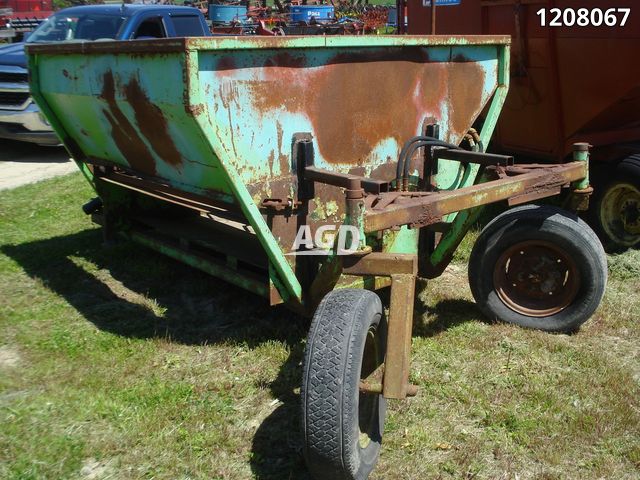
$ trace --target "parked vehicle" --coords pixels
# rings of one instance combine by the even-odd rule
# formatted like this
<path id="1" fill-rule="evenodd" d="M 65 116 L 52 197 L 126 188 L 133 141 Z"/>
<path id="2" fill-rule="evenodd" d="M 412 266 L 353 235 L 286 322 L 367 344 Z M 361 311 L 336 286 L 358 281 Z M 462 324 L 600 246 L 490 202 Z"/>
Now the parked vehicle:
<path id="1" fill-rule="evenodd" d="M 146 5 L 96 5 L 75 7 L 62 10 L 51 16 L 28 37 L 26 44 L 57 42 L 87 42 L 101 40 L 130 40 L 156 38 L 194 36 L 206 36 L 210 34 L 205 18 L 199 10 L 189 7 Z M 30 95 L 28 82 L 27 59 L 24 51 L 25 43 L 14 43 L 0 49 L 0 138 L 31 142 L 43 145 L 59 145 L 60 141 Z"/>
<path id="2" fill-rule="evenodd" d="M 344 36 L 191 38 L 150 42 L 106 43 L 28 46 L 32 90 L 36 100 L 98 195 L 83 208 L 103 227 L 106 239 L 129 238 L 263 297 L 272 305 L 284 303 L 296 311 L 314 316 L 306 344 L 301 392 L 303 449 L 310 472 L 317 479 L 365 479 L 375 466 L 381 447 L 387 400 L 415 395 L 418 388 L 409 381 L 411 339 L 416 275 L 433 278 L 443 271 L 468 229 L 476 222 L 485 205 L 502 200 L 515 207 L 494 219 L 482 232 L 470 256 L 469 281 L 477 304 L 490 318 L 550 331 L 574 330 L 591 317 L 603 297 L 607 274 L 606 256 L 594 233 L 572 211 L 522 204 L 562 192 L 567 205 L 580 209 L 588 195 L 588 144 L 574 145 L 574 160 L 561 165 L 513 164 L 513 157 L 483 153 L 480 146 L 489 142 L 508 89 L 509 38 L 505 36 L 468 37 L 370 36 Z M 374 290 L 390 286 L 389 317 Z M 469 128 L 484 110 L 488 111 L 480 133 Z"/>
<path id="3" fill-rule="evenodd" d="M 53 9 L 52 0 L 0 0 L 0 39 L 8 39 L 11 41 L 22 40 L 23 36 L 36 28 L 41 23 L 53 13 Z"/>
<path id="4" fill-rule="evenodd" d="M 492 145 L 492 150 L 544 161 L 562 163 L 571 157 L 572 145 L 576 142 L 587 142 L 593 146 L 591 154 L 592 177 L 595 193 L 590 211 L 590 220 L 605 245 L 612 248 L 640 247 L 640 62 L 634 60 L 640 50 L 640 12 L 637 0 L 597 1 L 565 0 L 561 2 L 549 0 L 524 1 L 520 0 L 466 0 L 460 1 L 438 0 L 432 20 L 431 9 L 421 0 L 398 0 L 402 7 L 406 6 L 408 19 L 407 34 L 429 34 L 433 32 L 446 35 L 507 34 L 512 36 L 511 87 Z M 561 17 L 551 26 L 552 13 Z"/>

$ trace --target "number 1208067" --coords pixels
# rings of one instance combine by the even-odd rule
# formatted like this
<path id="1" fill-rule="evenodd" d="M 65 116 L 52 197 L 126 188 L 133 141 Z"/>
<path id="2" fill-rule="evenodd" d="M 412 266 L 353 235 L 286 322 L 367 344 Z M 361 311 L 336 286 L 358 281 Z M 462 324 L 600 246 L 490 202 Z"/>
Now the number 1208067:
<path id="1" fill-rule="evenodd" d="M 618 26 L 622 27 L 626 24 L 630 14 L 630 8 L 611 8 L 605 9 L 595 8 L 591 9 L 585 8 L 576 9 L 570 8 L 563 9 L 557 8 L 548 9 L 542 8 L 535 13 L 540 17 L 541 26 L 558 27 L 573 27 L 602 26 L 613 27 Z"/>

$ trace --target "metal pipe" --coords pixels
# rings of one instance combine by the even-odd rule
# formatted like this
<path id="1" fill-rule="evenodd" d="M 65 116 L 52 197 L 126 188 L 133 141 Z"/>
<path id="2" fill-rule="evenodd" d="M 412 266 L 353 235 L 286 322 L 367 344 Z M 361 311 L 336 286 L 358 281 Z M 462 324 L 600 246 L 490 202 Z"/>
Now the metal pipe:
<path id="1" fill-rule="evenodd" d="M 589 171 L 588 167 L 589 157 L 589 149 L 591 145 L 587 143 L 573 143 L 573 160 L 583 162 L 588 166 L 585 170 L 586 174 L 584 178 L 580 180 L 576 181 L 572 183 L 572 187 L 577 190 L 583 190 L 589 188 Z"/>
<path id="2" fill-rule="evenodd" d="M 436 4 L 437 0 L 431 0 L 431 7 L 430 11 L 431 15 L 431 35 L 435 35 L 436 31 Z"/>
<path id="3" fill-rule="evenodd" d="M 432 137 L 419 137 L 422 138 L 426 138 L 429 140 L 417 140 L 412 143 L 407 151 L 403 160 L 403 170 L 402 181 L 403 185 L 408 182 L 410 166 L 412 158 L 418 148 L 429 146 L 435 146 L 444 147 L 456 150 L 460 150 L 461 148 L 457 146 Z"/>
<path id="4" fill-rule="evenodd" d="M 454 149 L 458 149 L 461 147 L 440 140 L 434 137 L 421 135 L 412 138 L 406 142 L 405 142 L 398 158 L 398 162 L 396 172 L 396 190 L 400 191 L 401 183 L 403 176 L 403 171 L 408 173 L 408 167 L 404 165 L 406 162 L 405 158 L 407 155 L 407 151 L 411 146 L 413 144 L 417 142 L 430 142 L 429 144 L 436 146 L 442 146 Z"/>

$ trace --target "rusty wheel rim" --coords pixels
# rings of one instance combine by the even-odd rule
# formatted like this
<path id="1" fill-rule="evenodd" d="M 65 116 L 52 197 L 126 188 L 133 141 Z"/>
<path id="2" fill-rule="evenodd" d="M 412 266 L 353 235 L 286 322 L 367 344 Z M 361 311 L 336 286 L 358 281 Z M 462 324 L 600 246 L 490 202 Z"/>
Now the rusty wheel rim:
<path id="1" fill-rule="evenodd" d="M 607 190 L 602 200 L 599 214 L 602 227 L 605 232 L 611 239 L 624 246 L 632 246 L 638 242 L 638 237 L 640 234 L 640 190 L 633 185 L 625 183 L 619 183 Z"/>
<path id="2" fill-rule="evenodd" d="M 577 265 L 562 249 L 552 243 L 544 241 L 524 241 L 516 244 L 507 249 L 499 258 L 494 269 L 493 279 L 497 294 L 504 304 L 512 310 L 523 315 L 534 317 L 543 317 L 553 315 L 561 311 L 571 304 L 578 292 L 580 285 Z"/>

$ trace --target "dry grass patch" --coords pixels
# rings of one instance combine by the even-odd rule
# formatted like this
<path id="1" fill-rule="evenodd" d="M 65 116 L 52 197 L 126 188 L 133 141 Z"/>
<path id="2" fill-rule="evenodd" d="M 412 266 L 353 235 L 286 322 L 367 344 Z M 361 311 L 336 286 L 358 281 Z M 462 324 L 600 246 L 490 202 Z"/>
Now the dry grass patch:
<path id="1" fill-rule="evenodd" d="M 0 479 L 114 478 L 119 479 L 307 479 L 300 447 L 298 389 L 307 322 L 281 308 L 268 308 L 262 300 L 133 244 L 102 247 L 100 234 L 78 208 L 92 194 L 77 175 L 0 193 L 0 325 L 4 343 L 0 351 Z M 487 322 L 476 309 L 467 285 L 465 259 L 472 242 L 467 240 L 453 264 L 442 277 L 422 285 L 416 304 L 412 380 L 422 386 L 419 396 L 405 402 L 391 402 L 382 457 L 373 478 L 567 479 L 637 478 L 640 466 L 639 363 L 640 257 L 637 251 L 610 258 L 611 276 L 604 303 L 594 317 L 576 335 L 553 335 Z"/>

